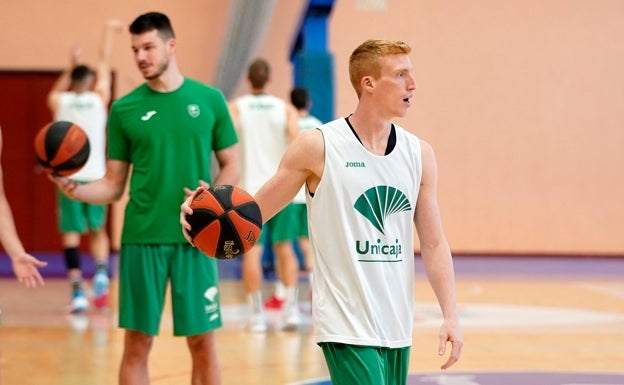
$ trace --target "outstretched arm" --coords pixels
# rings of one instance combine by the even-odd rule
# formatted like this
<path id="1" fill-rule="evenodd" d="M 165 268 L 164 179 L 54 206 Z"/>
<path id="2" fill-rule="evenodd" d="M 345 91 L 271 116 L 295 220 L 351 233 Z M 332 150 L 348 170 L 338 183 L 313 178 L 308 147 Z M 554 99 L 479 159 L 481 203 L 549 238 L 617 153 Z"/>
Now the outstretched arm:
<path id="1" fill-rule="evenodd" d="M 3 180 L 2 169 L 0 166 L 0 242 L 11 260 L 14 273 L 19 281 L 27 287 L 36 287 L 45 283 L 37 268 L 46 266 L 47 262 L 41 261 L 26 252 L 18 236 L 13 219 L 12 212 L 5 194 Z M 0 131 L 0 155 L 2 148 L 2 140 Z"/>
<path id="2" fill-rule="evenodd" d="M 120 20 L 114 19 L 106 20 L 99 51 L 99 58 L 96 69 L 96 76 L 97 80 L 94 89 L 100 96 L 106 106 L 110 101 L 111 95 L 110 89 L 112 80 L 111 77 L 111 70 L 110 63 L 113 47 L 113 33 L 119 33 L 124 30 L 124 25 Z"/>
<path id="3" fill-rule="evenodd" d="M 125 189 L 130 168 L 130 164 L 124 161 L 109 159 L 107 162 L 107 169 L 106 174 L 102 178 L 92 182 L 84 184 L 79 184 L 67 177 L 49 177 L 61 190 L 65 195 L 72 199 L 97 204 L 108 204 L 118 200 L 122 197 Z"/>
<path id="4" fill-rule="evenodd" d="M 291 202 L 305 182 L 311 191 L 315 191 L 320 179 L 324 165 L 324 144 L 321 132 L 317 130 L 311 130 L 300 134 L 289 147 L 281 160 L 277 171 L 259 190 L 254 197 L 260 208 L 263 222 L 266 222 L 290 202 Z M 187 240 L 192 243 L 187 231 L 191 228 L 186 219 L 186 214 L 192 214 L 191 203 L 194 195 L 188 197 L 181 206 L 180 221 L 183 233 Z M 197 187 L 195 194 L 202 192 L 204 187 Z"/>
<path id="5" fill-rule="evenodd" d="M 76 45 L 70 50 L 70 58 L 68 66 L 56 80 L 47 96 L 47 103 L 48 107 L 52 113 L 52 115 L 55 115 L 57 110 L 61 93 L 69 89 L 71 82 L 71 73 L 73 69 L 78 63 L 81 51 L 80 46 Z"/>
<path id="6" fill-rule="evenodd" d="M 439 355 L 445 355 L 447 343 L 450 342 L 452 348 L 448 359 L 441 368 L 446 369 L 453 365 L 460 357 L 463 341 L 459 323 L 456 303 L 454 270 L 450 248 L 443 230 L 437 202 L 437 167 L 434 152 L 430 145 L 425 142 L 421 141 L 423 172 L 414 220 L 420 241 L 421 253 L 427 276 L 440 305 L 444 319 L 440 332 L 439 346 L 438 351 Z"/>

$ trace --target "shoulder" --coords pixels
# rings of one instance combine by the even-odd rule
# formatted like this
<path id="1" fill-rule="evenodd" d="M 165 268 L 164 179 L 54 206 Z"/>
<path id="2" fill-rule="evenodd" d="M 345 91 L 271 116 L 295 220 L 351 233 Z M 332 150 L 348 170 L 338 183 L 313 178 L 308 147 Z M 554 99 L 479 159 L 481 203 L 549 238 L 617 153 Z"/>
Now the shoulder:
<path id="1" fill-rule="evenodd" d="M 193 92 L 201 92 L 206 94 L 206 95 L 220 98 L 224 98 L 222 91 L 217 88 L 188 77 L 184 80 L 184 87 L 189 90 Z"/>
<path id="2" fill-rule="evenodd" d="M 435 157 L 434 151 L 432 146 L 431 145 L 431 144 L 424 140 L 420 139 L 417 139 L 424 157 L 425 153 L 427 154 L 425 155 Z"/>
<path id="3" fill-rule="evenodd" d="M 303 153 L 311 155 L 319 152 L 324 154 L 324 137 L 323 132 L 319 129 L 313 129 L 305 131 L 299 133 L 289 147 L 302 152 Z"/>
<path id="4" fill-rule="evenodd" d="M 132 103 L 136 101 L 140 101 L 149 95 L 149 87 L 144 83 L 125 95 L 113 102 L 113 106 L 116 106 Z"/>

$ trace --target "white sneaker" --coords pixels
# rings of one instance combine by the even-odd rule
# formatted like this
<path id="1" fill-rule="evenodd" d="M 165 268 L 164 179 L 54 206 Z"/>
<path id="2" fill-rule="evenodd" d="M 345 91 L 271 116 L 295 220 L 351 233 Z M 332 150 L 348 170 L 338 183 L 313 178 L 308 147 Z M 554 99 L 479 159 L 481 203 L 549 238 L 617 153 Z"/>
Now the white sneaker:
<path id="1" fill-rule="evenodd" d="M 301 323 L 301 315 L 300 310 L 297 303 L 293 303 L 284 310 L 283 318 L 283 322 L 282 329 L 286 331 L 296 331 Z"/>
<path id="2" fill-rule="evenodd" d="M 76 292 L 78 293 L 75 293 L 70 305 L 70 313 L 81 313 L 86 311 L 89 307 L 89 303 L 85 295 L 81 292 Z"/>
<path id="3" fill-rule="evenodd" d="M 254 333 L 265 333 L 267 330 L 267 323 L 266 318 L 264 312 L 256 312 L 251 314 L 248 326 L 250 331 Z"/>

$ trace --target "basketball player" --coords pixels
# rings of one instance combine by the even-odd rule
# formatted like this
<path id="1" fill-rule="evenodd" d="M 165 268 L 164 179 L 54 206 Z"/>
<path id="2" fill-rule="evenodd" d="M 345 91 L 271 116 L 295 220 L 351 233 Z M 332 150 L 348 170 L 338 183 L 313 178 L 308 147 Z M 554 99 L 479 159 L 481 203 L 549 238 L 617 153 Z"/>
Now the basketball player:
<path id="1" fill-rule="evenodd" d="M 298 246 L 302 254 L 309 282 L 312 280 L 312 252 L 309 243 L 307 212 L 305 194 L 305 189 L 301 188 L 293 201 L 293 207 L 294 211 L 293 220 L 290 225 L 296 230 Z M 307 89 L 303 87 L 296 87 L 291 90 L 290 97 L 290 101 L 297 111 L 297 123 L 299 132 L 306 131 L 320 127 L 322 123 L 319 119 L 310 114 L 310 109 L 312 104 Z M 285 287 L 280 279 L 276 279 L 274 294 L 265 302 L 265 308 L 272 309 L 281 309 L 285 300 Z M 280 276 L 278 270 L 278 277 Z"/>
<path id="2" fill-rule="evenodd" d="M 106 173 L 106 129 L 107 107 L 111 98 L 111 80 L 110 57 L 112 53 L 113 33 L 122 31 L 123 25 L 120 21 L 112 19 L 106 22 L 100 48 L 100 57 L 95 72 L 87 66 L 79 63 L 80 48 L 76 47 L 72 50 L 70 67 L 58 78 L 48 95 L 48 105 L 56 121 L 68 121 L 76 124 L 84 130 L 89 140 L 90 152 L 87 162 L 81 170 L 72 175 L 73 179 L 81 183 L 98 180 Z M 67 272 L 72 288 L 72 298 L 69 309 L 73 314 L 88 310 L 89 304 L 83 286 L 81 259 L 79 248 L 82 234 L 89 233 L 90 251 L 96 263 L 96 270 L 93 280 L 95 308 L 105 308 L 108 303 L 109 279 L 108 275 L 109 241 L 106 227 L 107 205 L 91 204 L 71 199 L 59 192 L 58 203 L 59 227 L 61 234 Z"/>
<path id="3" fill-rule="evenodd" d="M 242 177 L 240 182 L 243 189 L 253 195 L 277 169 L 281 157 L 284 153 L 290 141 L 294 139 L 298 132 L 296 117 L 296 112 L 292 106 L 283 100 L 267 93 L 267 86 L 270 79 L 270 66 L 265 59 L 256 59 L 249 65 L 247 78 L 251 87 L 250 93 L 229 102 L 230 113 L 241 142 Z M 242 257 L 242 275 L 250 309 L 249 328 L 251 332 L 264 332 L 268 329 L 263 307 L 261 289 L 263 271 L 261 260 L 263 252 L 263 243 L 270 242 L 274 249 L 277 268 L 286 291 L 286 303 L 283 313 L 283 329 L 296 329 L 301 320 L 298 304 L 298 294 L 297 290 L 299 267 L 293 244 L 297 237 L 296 229 L 291 225 L 296 219 L 293 205 L 288 205 L 265 224 L 260 241 Z"/>
<path id="4" fill-rule="evenodd" d="M 222 325 L 219 302 L 218 273 L 216 260 L 207 257 L 187 243 L 179 230 L 179 204 L 185 198 L 184 187 L 197 186 L 202 179 L 210 182 L 211 156 L 213 150 L 220 166 L 214 184 L 237 184 L 239 176 L 237 137 L 228 110 L 225 98 L 220 91 L 181 75 L 176 58 L 177 42 L 169 18 L 162 13 L 151 12 L 138 16 L 129 27 L 135 62 L 146 82 L 112 104 L 109 120 L 107 171 L 103 179 L 86 184 L 78 184 L 66 179 L 56 179 L 57 184 L 72 198 L 93 202 L 108 203 L 120 198 L 130 176 L 129 199 L 125 214 L 120 254 L 119 293 L 119 326 L 125 329 L 124 351 L 119 374 L 119 385 L 149 384 L 148 361 L 154 338 L 158 333 L 167 287 L 172 291 L 173 335 L 185 336 L 192 360 L 191 383 L 199 385 L 220 384 L 220 373 L 215 348 L 214 330 Z"/>
<path id="5" fill-rule="evenodd" d="M 0 164 L 0 242 L 12 263 L 13 272 L 20 283 L 29 288 L 33 288 L 44 285 L 44 281 L 40 273 L 37 268 L 47 266 L 47 262 L 41 261 L 26 252 L 20 240 L 16 230 L 12 212 L 7 199 L 4 188 L 2 172 L 2 167 Z M 0 157 L 2 152 L 2 134 L 0 129 Z"/>
<path id="6" fill-rule="evenodd" d="M 346 118 L 341 118 L 299 135 L 287 150 L 276 173 L 254 196 L 266 221 L 292 200 L 302 185 L 306 186 L 311 245 L 313 250 L 315 277 L 313 284 L 313 322 L 316 341 L 323 350 L 333 385 L 369 384 L 404 385 L 407 381 L 414 312 L 414 225 L 416 226 L 426 273 L 439 302 L 443 316 L 439 337 L 438 354 L 444 356 L 449 342 L 451 346 L 450 355 L 440 368 L 447 369 L 459 359 L 463 344 L 456 304 L 453 263 L 449 246 L 443 231 L 437 203 L 437 167 L 434 153 L 430 145 L 392 122 L 393 118 L 406 116 L 416 86 L 409 55 L 411 48 L 401 41 L 367 40 L 354 50 L 349 61 L 350 78 L 359 100 L 354 112 Z M 188 198 L 181 207 L 180 221 L 184 229 L 190 228 L 182 214 L 191 212 Z"/>

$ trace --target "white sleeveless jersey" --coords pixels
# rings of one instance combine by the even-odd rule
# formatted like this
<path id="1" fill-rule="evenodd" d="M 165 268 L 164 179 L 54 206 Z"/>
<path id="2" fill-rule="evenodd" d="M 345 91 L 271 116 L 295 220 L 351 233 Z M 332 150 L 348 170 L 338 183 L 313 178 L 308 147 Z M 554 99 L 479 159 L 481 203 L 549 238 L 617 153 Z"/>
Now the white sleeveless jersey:
<path id="1" fill-rule="evenodd" d="M 282 156 L 288 146 L 286 129 L 287 123 L 286 102 L 272 95 L 262 94 L 260 95 L 245 95 L 238 98 L 235 102 L 238 108 L 239 116 L 241 159 L 241 187 L 254 196 L 257 191 L 276 171 Z"/>
<path id="2" fill-rule="evenodd" d="M 317 118 L 311 115 L 300 117 L 298 119 L 298 124 L 299 132 L 301 132 L 313 129 L 318 128 L 322 125 L 322 122 Z M 305 187 L 302 187 L 298 193 L 293 200 L 293 203 L 301 204 L 305 204 L 306 200 L 305 199 Z"/>
<path id="3" fill-rule="evenodd" d="M 107 111 L 106 107 L 97 93 L 90 91 L 81 93 L 69 92 L 65 92 L 61 93 L 58 107 L 55 116 L 56 121 L 62 120 L 71 122 L 81 127 L 86 133 L 89 140 L 90 148 L 90 152 L 89 157 L 84 167 L 79 171 L 71 176 L 72 179 L 85 182 L 96 180 L 102 178 L 106 171 L 106 133 Z"/>
<path id="4" fill-rule="evenodd" d="M 322 177 L 313 197 L 307 197 L 310 238 L 314 256 L 313 305 L 313 316 L 316 341 L 395 348 L 411 346 L 414 308 L 414 238 L 413 221 L 422 173 L 420 141 L 416 137 L 396 125 L 396 145 L 389 155 L 381 156 L 372 154 L 360 143 L 343 117 L 320 127 L 325 145 L 325 163 Z"/>

